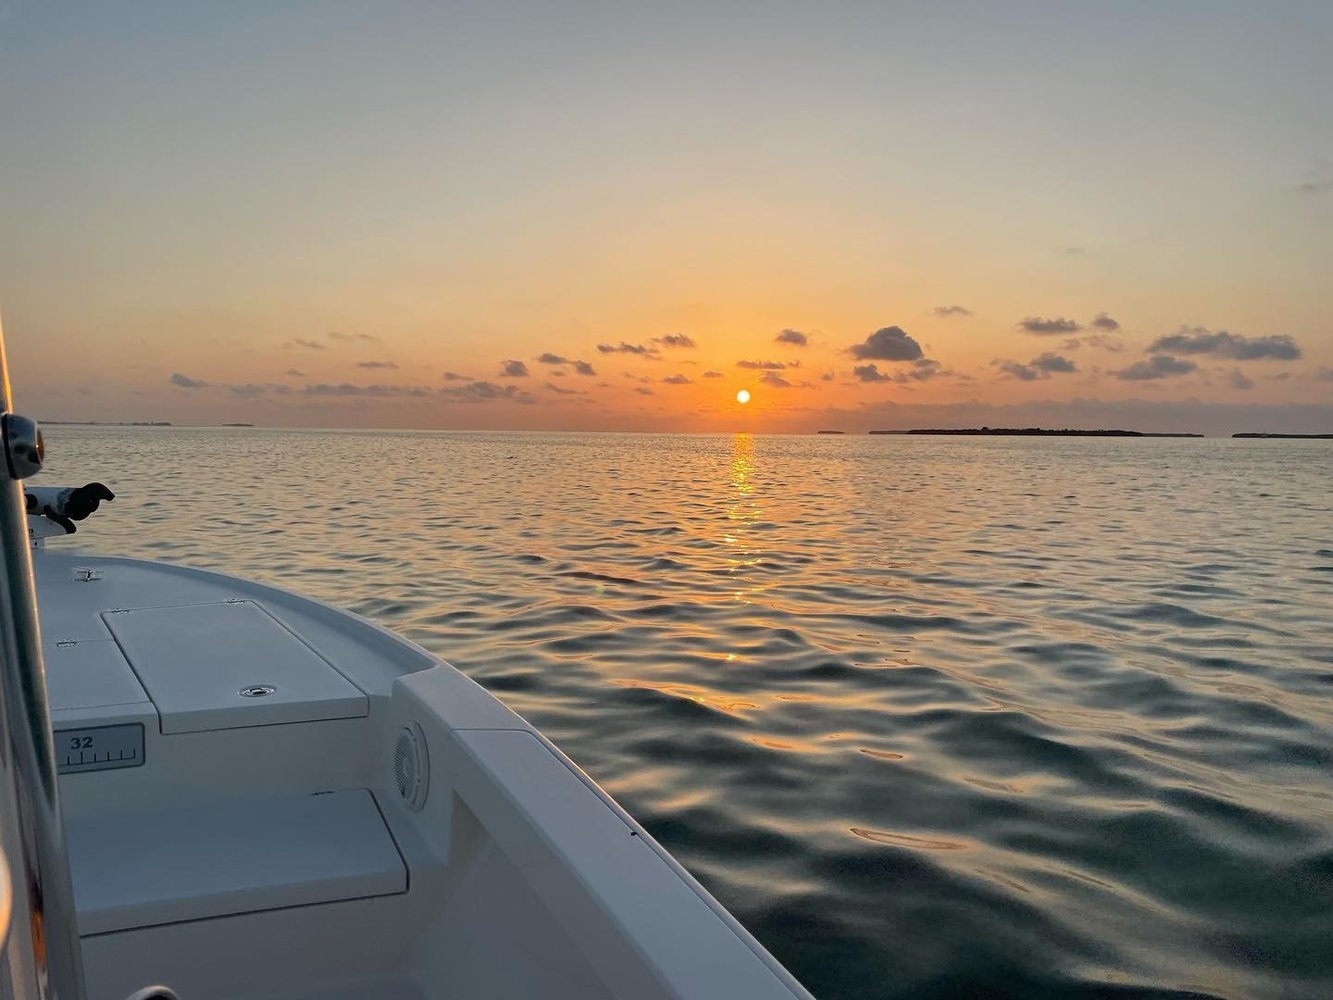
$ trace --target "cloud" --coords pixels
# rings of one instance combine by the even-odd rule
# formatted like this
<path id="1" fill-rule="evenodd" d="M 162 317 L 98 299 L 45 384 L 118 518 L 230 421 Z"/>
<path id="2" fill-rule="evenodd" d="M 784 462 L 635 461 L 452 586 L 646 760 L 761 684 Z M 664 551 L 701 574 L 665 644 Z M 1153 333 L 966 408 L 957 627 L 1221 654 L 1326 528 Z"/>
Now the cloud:
<path id="1" fill-rule="evenodd" d="M 1034 369 L 1030 366 L 1011 360 L 994 359 L 992 365 L 1012 377 L 1021 381 L 1032 381 L 1049 377 L 1049 376 Z"/>
<path id="2" fill-rule="evenodd" d="M 1062 349 L 1070 351 L 1077 350 L 1085 346 L 1112 352 L 1124 351 L 1125 343 L 1123 339 L 1108 333 L 1096 333 L 1081 337 L 1073 337 L 1065 339 L 1061 345 Z"/>
<path id="3" fill-rule="evenodd" d="M 382 343 L 382 339 L 378 337 L 363 333 L 345 333 L 338 331 L 330 331 L 328 335 L 329 338 L 336 341 L 357 341 L 369 343 Z"/>
<path id="4" fill-rule="evenodd" d="M 357 367 L 365 369 L 397 369 L 398 365 L 394 362 L 390 361 L 362 361 L 355 363 Z"/>
<path id="5" fill-rule="evenodd" d="M 385 385 L 381 384 L 359 385 L 348 383 L 333 384 L 323 383 L 306 384 L 302 391 L 304 395 L 328 397 L 362 397 L 383 398 L 406 397 L 420 398 L 430 395 L 432 390 L 416 386 Z"/>
<path id="6" fill-rule="evenodd" d="M 679 333 L 672 333 L 664 336 L 652 339 L 652 343 L 658 344 L 670 348 L 694 348 L 697 346 L 694 340 L 687 335 Z"/>
<path id="7" fill-rule="evenodd" d="M 833 381 L 835 377 L 835 373 L 833 371 L 829 371 L 824 373 L 820 376 L 821 381 L 829 382 Z"/>
<path id="8" fill-rule="evenodd" d="M 1029 316 L 1019 323 L 1019 327 L 1029 333 L 1037 335 L 1054 335 L 1074 333 L 1082 329 L 1078 323 L 1072 320 L 1061 317 L 1055 318 L 1045 318 Z"/>
<path id="9" fill-rule="evenodd" d="M 1327 367 L 1321 367 L 1316 376 L 1317 379 L 1323 381 L 1333 381 L 1333 368 Z"/>
<path id="10" fill-rule="evenodd" d="M 1041 371 L 1049 373 L 1071 373 L 1077 371 L 1076 365 L 1070 360 L 1060 355 L 1050 352 L 1045 352 L 1035 358 L 1030 362 L 1031 366 Z"/>
<path id="11" fill-rule="evenodd" d="M 555 393 L 563 395 L 586 395 L 579 390 L 567 388 L 563 388 L 548 381 L 544 384 L 544 388 Z"/>
<path id="12" fill-rule="evenodd" d="M 659 358 L 659 352 L 654 348 L 648 346 L 621 341 L 617 345 L 607 344 L 597 344 L 597 351 L 604 354 L 622 353 L 635 355 L 650 358 Z"/>
<path id="13" fill-rule="evenodd" d="M 590 363 L 565 357 L 551 352 L 544 352 L 535 359 L 537 363 L 554 366 L 572 365 L 577 374 L 587 376 L 596 376 L 596 371 Z M 526 370 L 523 374 L 527 374 Z"/>
<path id="14" fill-rule="evenodd" d="M 784 370 L 790 367 L 799 367 L 798 363 L 789 364 L 784 362 L 764 360 L 743 360 L 736 362 L 736 367 L 753 370 Z"/>
<path id="15" fill-rule="evenodd" d="M 172 373 L 168 380 L 173 385 L 185 389 L 194 390 L 211 387 L 209 382 L 192 378 L 180 373 Z"/>
<path id="16" fill-rule="evenodd" d="M 854 367 L 853 373 L 857 380 L 864 383 L 881 382 L 889 382 L 893 380 L 891 375 L 879 371 L 875 363 L 868 364 Z"/>
<path id="17" fill-rule="evenodd" d="M 1126 368 L 1111 373 L 1118 379 L 1128 381 L 1156 380 L 1190 373 L 1197 369 L 1197 365 L 1192 361 L 1176 358 L 1170 355 L 1158 354 L 1147 360 L 1138 362 Z"/>
<path id="18" fill-rule="evenodd" d="M 1255 383 L 1237 368 L 1233 368 L 1226 376 L 1228 385 L 1232 388 L 1245 391 L 1251 390 L 1255 387 Z"/>
<path id="19" fill-rule="evenodd" d="M 779 343 L 802 347 L 808 346 L 809 339 L 807 334 L 790 328 L 786 328 L 779 332 L 774 339 L 776 343 Z"/>
<path id="20" fill-rule="evenodd" d="M 647 396 L 655 395 L 654 394 L 653 390 L 643 386 L 639 386 L 634 389 L 636 393 Z"/>
<path id="21" fill-rule="evenodd" d="M 923 357 L 923 352 L 918 342 L 899 327 L 891 326 L 880 329 L 869 335 L 863 343 L 852 345 L 849 349 L 854 358 L 862 360 L 914 361 Z"/>
<path id="22" fill-rule="evenodd" d="M 925 381 L 940 375 L 953 374 L 943 368 L 939 361 L 927 358 L 922 358 L 913 363 L 912 367 L 905 372 L 898 375 L 898 381 L 910 380 L 915 381 Z"/>
<path id="23" fill-rule="evenodd" d="M 759 377 L 759 382 L 771 388 L 788 388 L 792 386 L 791 382 L 776 372 L 772 371 L 766 371 Z"/>
<path id="24" fill-rule="evenodd" d="M 531 405 L 536 403 L 536 398 L 529 392 L 518 389 L 515 385 L 501 386 L 488 381 L 474 381 L 465 386 L 446 388 L 439 391 L 441 395 L 459 402 L 480 404 L 495 401 L 510 401 L 523 405 Z"/>
<path id="25" fill-rule="evenodd" d="M 1183 328 L 1175 334 L 1159 337 L 1149 345 L 1146 352 L 1169 352 L 1185 354 L 1202 354 L 1235 360 L 1259 360 L 1263 359 L 1294 360 L 1302 356 L 1301 350 L 1291 337 L 1286 335 L 1273 335 L 1253 338 L 1222 331 L 1211 331 L 1203 327 Z"/>
<path id="26" fill-rule="evenodd" d="M 1110 352 L 1119 352 L 1124 350 L 1125 344 L 1122 339 L 1104 334 L 1093 334 L 1085 338 L 1084 342 L 1089 346 L 1094 347 Z"/>
<path id="27" fill-rule="evenodd" d="M 707 379 L 720 378 L 725 376 L 722 372 L 714 370 L 708 370 L 703 373 L 701 377 Z"/>
<path id="28" fill-rule="evenodd" d="M 300 347 L 312 350 L 327 350 L 327 346 L 318 342 L 301 338 L 297 338 L 284 344 L 285 348 Z"/>
<path id="29" fill-rule="evenodd" d="M 292 394 L 293 390 L 290 385 L 279 383 L 244 383 L 242 384 L 224 384 L 214 387 L 227 389 L 234 396 L 245 399 L 254 399 L 269 394 L 287 396 Z"/>
<path id="30" fill-rule="evenodd" d="M 1047 379 L 1054 373 L 1071 373 L 1077 371 L 1077 367 L 1071 360 L 1052 352 L 1045 352 L 1025 364 L 1009 360 L 996 359 L 992 364 L 1003 372 L 1020 381 L 1031 381 Z"/>
<path id="31" fill-rule="evenodd" d="M 908 384 L 912 382 L 926 381 L 935 377 L 955 374 L 943 368 L 938 360 L 920 357 L 907 370 L 895 372 L 881 372 L 875 363 L 853 367 L 853 376 L 862 383 L 891 382 L 898 384 Z M 820 376 L 823 381 L 832 381 L 834 377 L 833 371 Z"/>
<path id="32" fill-rule="evenodd" d="M 933 311 L 935 316 L 942 319 L 956 316 L 969 317 L 973 315 L 972 311 L 964 307 L 958 305 L 936 306 Z"/>
<path id="33" fill-rule="evenodd" d="M 1121 328 L 1121 324 L 1104 312 L 1101 312 L 1091 321 L 1089 325 L 1094 328 L 1102 331 L 1113 332 L 1117 331 Z"/>
<path id="34" fill-rule="evenodd" d="M 443 380 L 451 382 L 456 381 L 473 381 L 472 377 L 464 375 L 451 371 L 445 371 L 442 376 Z"/>
<path id="35" fill-rule="evenodd" d="M 516 360 L 507 360 L 502 363 L 501 368 L 499 373 L 501 377 L 529 377 L 530 373 L 526 366 L 522 361 Z"/>
<path id="36" fill-rule="evenodd" d="M 1306 181 L 1295 186 L 1295 192 L 1307 195 L 1319 195 L 1333 190 L 1333 161 L 1321 159 L 1316 161 L 1309 173 Z"/>
<path id="37" fill-rule="evenodd" d="M 285 373 L 288 376 L 298 378 L 302 378 L 306 377 L 304 373 L 294 368 L 288 368 Z"/>
<path id="38" fill-rule="evenodd" d="M 679 385 L 691 384 L 692 380 L 683 374 L 673 374 L 662 379 L 661 381 L 668 384 Z"/>

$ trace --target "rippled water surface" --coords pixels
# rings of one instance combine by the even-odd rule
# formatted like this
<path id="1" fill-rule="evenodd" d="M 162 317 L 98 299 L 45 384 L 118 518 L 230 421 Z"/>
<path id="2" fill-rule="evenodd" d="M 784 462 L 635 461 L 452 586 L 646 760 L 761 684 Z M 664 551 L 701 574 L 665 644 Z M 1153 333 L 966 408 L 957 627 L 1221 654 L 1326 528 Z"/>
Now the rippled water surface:
<path id="1" fill-rule="evenodd" d="M 1333 996 L 1333 441 L 1289 441 L 367 433 L 53 427 L 46 485 L 103 479 L 120 497 L 80 529 L 84 547 L 216 568 L 290 586 L 380 620 L 459 666 L 547 733 L 631 811 L 820 997 L 1204 994 L 1232 997 Z"/>

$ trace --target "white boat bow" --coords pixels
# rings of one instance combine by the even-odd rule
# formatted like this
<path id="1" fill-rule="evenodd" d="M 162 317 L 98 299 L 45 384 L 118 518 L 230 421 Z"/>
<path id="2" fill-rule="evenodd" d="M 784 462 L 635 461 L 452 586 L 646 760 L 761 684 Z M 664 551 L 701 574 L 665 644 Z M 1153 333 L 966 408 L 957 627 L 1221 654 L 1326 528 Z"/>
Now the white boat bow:
<path id="1" fill-rule="evenodd" d="M 246 580 L 153 562 L 62 553 L 39 547 L 33 556 L 56 759 L 88 995 L 96 1000 L 122 1000 L 146 983 L 166 982 L 183 998 L 519 997 L 746 998 L 807 997 L 799 983 L 639 825 L 540 733 L 456 669 L 376 624 L 311 599 Z"/>

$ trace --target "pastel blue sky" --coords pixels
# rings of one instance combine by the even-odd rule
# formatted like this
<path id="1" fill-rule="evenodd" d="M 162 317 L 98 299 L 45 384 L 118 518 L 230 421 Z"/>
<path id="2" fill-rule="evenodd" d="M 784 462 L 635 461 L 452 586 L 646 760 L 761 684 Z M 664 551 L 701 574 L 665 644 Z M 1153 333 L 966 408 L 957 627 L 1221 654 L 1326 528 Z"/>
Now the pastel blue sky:
<path id="1" fill-rule="evenodd" d="M 41 417 L 317 425 L 793 430 L 1007 417 L 1158 426 L 1166 413 L 1191 429 L 1333 430 L 1333 109 L 1333 7 L 1326 3 L 799 4 L 45 3 L 0 0 L 0 293 L 19 402 Z M 885 358 L 868 338 L 895 328 L 920 349 Z M 740 386 L 756 393 L 744 412 L 732 402 Z M 653 345 L 678 333 L 695 347 Z"/>

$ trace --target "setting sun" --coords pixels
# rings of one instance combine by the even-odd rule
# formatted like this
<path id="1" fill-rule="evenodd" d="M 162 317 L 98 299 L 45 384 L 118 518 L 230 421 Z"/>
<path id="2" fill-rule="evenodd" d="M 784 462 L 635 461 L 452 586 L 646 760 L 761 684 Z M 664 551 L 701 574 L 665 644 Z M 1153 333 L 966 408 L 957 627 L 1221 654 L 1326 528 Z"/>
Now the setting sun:
<path id="1" fill-rule="evenodd" d="M 751 393 L 746 389 L 741 389 L 736 394 L 736 401 L 740 404 L 745 404 L 749 402 L 751 398 Z"/>

